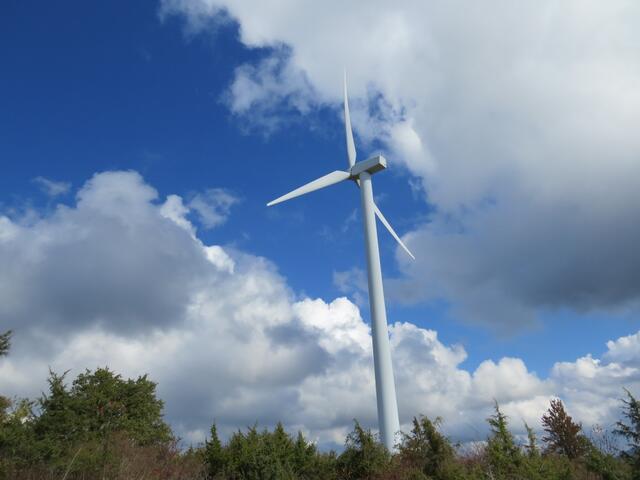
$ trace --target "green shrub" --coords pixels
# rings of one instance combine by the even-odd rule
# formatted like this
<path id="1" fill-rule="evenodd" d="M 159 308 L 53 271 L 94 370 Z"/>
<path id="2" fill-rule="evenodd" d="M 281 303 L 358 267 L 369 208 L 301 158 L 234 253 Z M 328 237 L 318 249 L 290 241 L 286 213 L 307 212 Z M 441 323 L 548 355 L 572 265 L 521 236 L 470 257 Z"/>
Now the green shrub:
<path id="1" fill-rule="evenodd" d="M 337 458 L 337 470 L 339 478 L 347 480 L 358 479 L 370 479 L 383 474 L 388 471 L 390 466 L 391 456 L 383 444 L 373 435 L 369 429 L 363 429 L 356 419 L 354 422 L 354 429 L 347 435 L 345 443 L 345 449 L 341 455 Z"/>
<path id="2" fill-rule="evenodd" d="M 622 400 L 623 404 L 623 416 L 627 421 L 627 423 L 620 421 L 616 423 L 617 428 L 613 432 L 626 440 L 628 449 L 621 454 L 633 471 L 632 479 L 635 480 L 640 480 L 640 401 L 635 398 L 628 390 L 625 390 L 627 398 Z"/>
<path id="3" fill-rule="evenodd" d="M 400 455 L 403 463 L 416 470 L 422 472 L 424 478 L 431 478 L 435 480 L 455 479 L 463 478 L 462 468 L 456 461 L 455 450 L 447 438 L 439 432 L 438 427 L 440 423 L 439 417 L 433 422 L 426 417 L 413 418 L 413 427 L 410 434 L 404 434 L 399 450 Z"/>

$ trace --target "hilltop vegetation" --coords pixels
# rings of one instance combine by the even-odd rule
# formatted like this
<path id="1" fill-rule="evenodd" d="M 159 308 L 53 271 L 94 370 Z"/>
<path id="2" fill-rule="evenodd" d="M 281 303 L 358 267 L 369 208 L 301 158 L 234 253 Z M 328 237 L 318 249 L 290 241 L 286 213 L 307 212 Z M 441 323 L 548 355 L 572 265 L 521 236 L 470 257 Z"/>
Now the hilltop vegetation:
<path id="1" fill-rule="evenodd" d="M 220 440 L 214 423 L 205 444 L 183 450 L 177 447 L 177 439 L 162 417 L 163 402 L 156 397 L 156 384 L 145 376 L 134 379 L 125 379 L 105 367 L 79 374 L 68 386 L 65 374 L 50 372 L 48 392 L 36 400 L 0 398 L 0 479 L 163 479 L 303 479 L 492 480 L 530 480 L 565 479 L 640 480 L 640 403 L 629 391 L 621 404 L 622 416 L 614 431 L 598 440 L 590 439 L 566 411 L 560 399 L 553 400 L 541 420 L 546 435 L 538 442 L 534 431 L 526 425 L 528 440 L 522 445 L 509 430 L 509 420 L 496 402 L 493 414 L 487 419 L 490 429 L 489 437 L 471 450 L 453 444 L 440 432 L 440 419 L 414 418 L 411 431 L 403 434 L 396 454 L 390 454 L 372 433 L 357 422 L 346 438 L 343 453 L 322 452 L 300 433 L 292 437 L 279 423 L 272 431 L 254 426 L 235 432 L 225 443 Z M 11 332 L 0 335 L 0 357 L 9 353 Z M 615 435 L 627 447 L 618 451 L 610 435 Z"/>

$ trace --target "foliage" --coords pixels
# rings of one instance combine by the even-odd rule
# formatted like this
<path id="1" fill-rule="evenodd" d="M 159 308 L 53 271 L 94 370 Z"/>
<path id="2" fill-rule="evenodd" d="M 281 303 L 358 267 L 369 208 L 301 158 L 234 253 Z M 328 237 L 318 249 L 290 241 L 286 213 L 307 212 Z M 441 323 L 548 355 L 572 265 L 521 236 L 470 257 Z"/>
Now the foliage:
<path id="1" fill-rule="evenodd" d="M 0 335 L 0 357 L 5 356 L 8 354 L 10 347 L 10 340 L 12 332 L 10 330 Z M 0 395 L 0 423 L 5 419 L 7 414 L 7 410 L 11 407 L 11 401 L 7 398 Z"/>
<path id="2" fill-rule="evenodd" d="M 348 480 L 353 479 L 369 479 L 382 474 L 389 469 L 391 457 L 390 454 L 384 446 L 372 433 L 369 429 L 364 429 L 357 420 L 354 420 L 354 429 L 347 435 L 345 443 L 345 449 L 341 455 L 337 458 L 337 470 L 339 478 Z"/>
<path id="3" fill-rule="evenodd" d="M 64 381 L 66 373 L 61 375 L 51 372 L 48 380 L 50 392 L 38 401 L 40 413 L 33 422 L 33 429 L 42 460 L 56 464 L 65 464 L 77 445 L 83 442 L 100 445 L 101 453 L 94 455 L 101 457 L 99 462 L 103 467 L 108 460 L 112 435 L 117 432 L 124 432 L 127 437 L 139 445 L 164 444 L 172 440 L 170 428 L 162 419 L 163 402 L 155 397 L 156 385 L 145 376 L 134 379 L 124 380 L 106 368 L 98 368 L 94 372 L 86 371 L 78 376 L 73 382 L 71 388 L 67 388 Z"/>
<path id="4" fill-rule="evenodd" d="M 491 435 L 487 441 L 486 454 L 490 470 L 495 478 L 511 478 L 520 469 L 522 461 L 520 450 L 516 444 L 512 433 L 509 431 L 507 417 L 500 409 L 496 400 L 494 407 L 494 414 L 487 419 L 491 429 Z"/>
<path id="5" fill-rule="evenodd" d="M 347 435 L 343 452 L 338 456 L 333 452 L 323 453 L 300 432 L 293 437 L 278 423 L 272 431 L 255 426 L 231 434 L 226 443 L 220 440 L 216 424 L 211 425 L 209 438 L 201 445 L 183 451 L 162 418 L 163 402 L 156 397 L 156 384 L 145 376 L 125 380 L 105 367 L 82 373 L 67 386 L 67 374 L 49 373 L 47 393 L 37 400 L 0 398 L 0 479 L 58 479 L 73 480 L 98 478 L 106 480 L 143 479 L 149 480 L 208 479 L 335 480 L 339 479 L 444 480 L 640 480 L 640 403 L 628 392 L 623 404 L 623 416 L 614 433 L 628 442 L 628 448 L 620 456 L 611 437 L 601 436 L 590 442 L 567 413 L 559 400 L 554 400 L 542 419 L 547 447 L 541 454 L 533 429 L 526 424 L 527 442 L 519 446 L 509 428 L 508 419 L 496 402 L 493 414 L 487 419 L 491 432 L 486 442 L 462 452 L 440 432 L 441 421 L 421 416 L 413 419 L 411 432 L 402 435 L 398 453 L 389 453 L 372 432 L 355 421 L 353 430 Z M 2 356 L 8 352 L 10 332 L 1 336 Z"/>
<path id="6" fill-rule="evenodd" d="M 162 419 L 163 402 L 155 397 L 156 384 L 144 376 L 134 380 L 124 380 L 106 368 L 87 371 L 79 375 L 69 389 L 65 384 L 66 373 L 61 375 L 51 372 L 48 381 L 50 391 L 36 402 L 20 401 L 10 414 L 4 414 L 0 436 L 0 456 L 6 464 L 10 457 L 14 466 L 45 465 L 53 472 L 66 472 L 71 464 L 71 473 L 77 470 L 90 471 L 104 476 L 118 455 L 114 454 L 113 447 L 116 438 L 140 447 L 153 445 L 165 447 L 172 442 L 171 430 Z"/>
<path id="7" fill-rule="evenodd" d="M 525 421 L 524 425 L 527 433 L 527 438 L 528 442 L 525 448 L 528 458 L 535 458 L 539 457 L 540 453 L 537 444 L 537 437 L 535 432 Z"/>
<path id="8" fill-rule="evenodd" d="M 623 416 L 628 423 L 621 421 L 617 422 L 614 433 L 624 438 L 628 444 L 628 449 L 623 453 L 623 457 L 634 470 L 633 480 L 640 480 L 640 401 L 635 398 L 628 390 L 624 390 L 628 398 L 622 400 L 623 404 Z"/>
<path id="9" fill-rule="evenodd" d="M 0 334 L 0 357 L 7 355 L 10 348 L 11 343 L 10 343 L 12 332 L 11 330 L 7 331 L 7 332 Z"/>
<path id="10" fill-rule="evenodd" d="M 612 455 L 604 452 L 594 447 L 590 447 L 587 452 L 584 458 L 584 465 L 587 470 L 597 475 L 604 480 L 619 480 L 640 478 L 631 476 L 631 469 L 624 462 Z"/>
<path id="11" fill-rule="evenodd" d="M 581 424 L 575 423 L 567 413 L 561 400 L 559 399 L 552 399 L 548 410 L 542 417 L 541 421 L 544 429 L 547 435 L 542 438 L 546 445 L 546 449 L 547 453 L 554 453 L 563 455 L 571 459 L 576 459 L 584 455 L 589 449 L 589 441 L 582 433 L 582 428 Z"/>
<path id="12" fill-rule="evenodd" d="M 225 457 L 221 442 L 218 437 L 216 424 L 214 423 L 210 430 L 210 438 L 206 440 L 203 452 L 205 464 L 206 464 L 207 478 L 213 479 L 223 472 L 223 470 L 225 463 Z"/>
<path id="13" fill-rule="evenodd" d="M 300 432 L 294 440 L 285 430 L 280 422 L 272 432 L 265 430 L 259 431 L 256 426 L 248 428 L 246 432 L 238 431 L 233 434 L 225 446 L 218 439 L 215 424 L 211 430 L 211 438 L 206 441 L 202 452 L 206 466 L 207 478 L 242 479 L 335 479 L 334 472 L 335 457 L 333 453 L 325 454 L 318 452 L 314 444 L 307 441 Z"/>
<path id="14" fill-rule="evenodd" d="M 413 427 L 410 434 L 403 434 L 403 439 L 399 451 L 402 461 L 412 469 L 423 474 L 423 478 L 431 478 L 435 480 L 462 478 L 462 469 L 456 462 L 455 450 L 447 438 L 438 431 L 441 421 L 438 417 L 433 422 L 428 418 L 423 416 L 413 419 Z M 416 472 L 413 476 L 419 478 Z"/>

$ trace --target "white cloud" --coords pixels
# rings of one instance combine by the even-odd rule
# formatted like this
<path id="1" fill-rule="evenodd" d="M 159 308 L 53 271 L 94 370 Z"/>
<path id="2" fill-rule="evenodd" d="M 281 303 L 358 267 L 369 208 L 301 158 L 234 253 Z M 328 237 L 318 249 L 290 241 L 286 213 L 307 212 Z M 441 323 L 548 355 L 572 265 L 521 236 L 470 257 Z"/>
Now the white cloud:
<path id="1" fill-rule="evenodd" d="M 195 212 L 200 222 L 207 230 L 216 227 L 225 223 L 232 206 L 238 203 L 240 199 L 227 190 L 220 188 L 211 188 L 202 193 L 195 194 L 188 204 L 189 208 Z"/>
<path id="2" fill-rule="evenodd" d="M 367 289 L 367 277 L 365 272 L 361 269 L 357 267 L 354 267 L 345 271 L 334 271 L 333 276 L 333 282 L 340 293 L 350 295 L 358 306 L 363 307 L 368 304 Z"/>
<path id="3" fill-rule="evenodd" d="M 71 182 L 56 181 L 40 176 L 37 177 L 32 180 L 39 185 L 43 192 L 52 197 L 63 195 L 69 192 L 71 188 Z"/>
<path id="4" fill-rule="evenodd" d="M 195 230 L 192 224 L 187 218 L 187 214 L 189 213 L 189 209 L 185 206 L 181 197 L 177 195 L 168 195 L 164 203 L 160 208 L 160 214 L 164 217 L 169 219 L 190 233 L 195 237 Z"/>
<path id="5" fill-rule="evenodd" d="M 232 112 L 258 114 L 270 130 L 292 111 L 303 115 L 323 106 L 339 106 L 342 66 L 348 67 L 354 124 L 360 137 L 360 153 L 374 136 L 387 145 L 391 167 L 400 165 L 422 182 L 427 199 L 435 209 L 430 221 L 405 237 L 421 262 L 411 263 L 397 257 L 408 281 L 396 284 L 395 297 L 413 301 L 443 297 L 453 304 L 459 318 L 506 328 L 532 323 L 539 309 L 558 308 L 615 313 L 637 308 L 640 261 L 635 245 L 640 242 L 636 208 L 640 187 L 640 136 L 635 132 L 640 121 L 640 58 L 637 54 L 640 5 L 626 1 L 601 2 L 576 0 L 560 3 L 549 0 L 524 5 L 493 1 L 474 5 L 428 1 L 390 2 L 321 2 L 233 0 L 163 0 L 164 14 L 183 14 L 194 30 L 206 28 L 201 18 L 234 18 L 238 23 L 240 41 L 249 47 L 267 49 L 263 59 L 239 67 L 229 91 Z"/>
<path id="6" fill-rule="evenodd" d="M 357 306 L 345 298 L 331 300 L 298 298 L 268 260 L 218 245 L 204 245 L 195 235 L 182 200 L 176 194 L 159 203 L 157 192 L 135 172 L 107 172 L 95 175 L 79 190 L 75 204 L 58 208 L 26 225 L 2 216 L 0 243 L 0 308 L 0 331 L 10 328 L 15 331 L 12 353 L 0 362 L 0 392 L 11 395 L 36 396 L 44 389 L 49 366 L 59 372 L 71 369 L 71 377 L 86 369 L 106 365 L 128 377 L 149 373 L 166 403 L 167 417 L 180 434 L 193 441 L 201 440 L 214 418 L 223 433 L 259 421 L 263 426 L 283 419 L 291 429 L 301 429 L 322 443 L 341 443 L 354 417 L 373 427 L 377 422 L 370 331 Z M 570 413 L 587 424 L 609 424 L 617 417 L 623 385 L 637 392 L 640 388 L 639 359 L 630 353 L 637 349 L 638 334 L 612 341 L 602 359 L 588 357 L 556 364 L 549 378 L 539 378 L 517 357 L 483 362 L 472 372 L 461 367 L 467 356 L 463 346 L 442 344 L 436 332 L 408 323 L 396 323 L 390 330 L 401 418 L 405 427 L 414 415 L 443 416 L 446 431 L 461 440 L 483 439 L 494 398 L 500 402 L 517 432 L 522 432 L 522 419 L 535 426 L 554 394 L 566 400 Z"/>
<path id="7" fill-rule="evenodd" d="M 11 221 L 8 217 L 4 216 L 0 216 L 0 242 L 7 242 L 15 237 L 18 233 L 19 227 L 13 223 Z"/>
<path id="8" fill-rule="evenodd" d="M 230 110 L 235 114 L 242 117 L 245 126 L 257 128 L 267 134 L 285 125 L 288 119 L 282 113 L 282 102 L 286 103 L 289 108 L 302 114 L 308 114 L 312 108 L 318 106 L 314 92 L 304 74 L 287 62 L 288 53 L 285 48 L 279 54 L 267 58 L 256 65 L 242 65 L 235 71 L 235 78 L 226 98 Z M 279 111 L 280 115 L 274 115 L 274 111 Z"/>
<path id="9" fill-rule="evenodd" d="M 607 342 L 607 346 L 608 350 L 605 356 L 606 359 L 624 364 L 632 364 L 640 360 L 640 332 L 635 334 L 623 337 L 616 340 Z"/>

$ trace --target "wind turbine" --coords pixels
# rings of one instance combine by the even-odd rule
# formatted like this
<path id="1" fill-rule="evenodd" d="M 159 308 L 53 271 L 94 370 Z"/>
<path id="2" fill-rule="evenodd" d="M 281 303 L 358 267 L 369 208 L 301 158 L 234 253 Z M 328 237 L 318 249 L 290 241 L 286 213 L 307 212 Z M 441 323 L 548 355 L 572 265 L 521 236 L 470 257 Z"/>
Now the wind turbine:
<path id="1" fill-rule="evenodd" d="M 399 244 L 411 258 L 416 259 L 391 226 L 374 202 L 371 176 L 386 168 L 386 159 L 380 155 L 375 156 L 364 161 L 356 162 L 356 152 L 350 117 L 347 94 L 346 71 L 344 81 L 344 112 L 347 155 L 349 171 L 337 170 L 304 185 L 268 203 L 268 207 L 316 190 L 333 185 L 346 180 L 351 180 L 360 188 L 368 272 L 369 303 L 370 303 L 374 365 L 379 429 L 384 444 L 389 451 L 395 451 L 395 436 L 399 429 L 398 410 L 390 350 L 381 269 L 375 217 L 376 216 Z"/>

